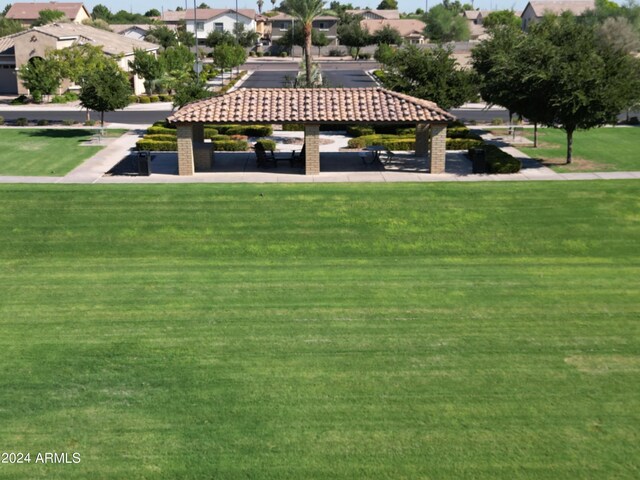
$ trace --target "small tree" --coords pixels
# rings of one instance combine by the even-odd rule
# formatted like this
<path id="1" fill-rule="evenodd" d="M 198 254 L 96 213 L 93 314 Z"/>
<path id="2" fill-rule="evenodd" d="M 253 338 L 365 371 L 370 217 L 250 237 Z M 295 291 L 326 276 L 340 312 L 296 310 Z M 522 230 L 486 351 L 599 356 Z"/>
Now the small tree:
<path id="1" fill-rule="evenodd" d="M 367 30 L 363 28 L 360 22 L 360 17 L 352 15 L 345 15 L 345 21 L 341 22 L 337 31 L 338 38 L 341 44 L 347 46 L 350 50 L 355 48 L 355 53 L 354 58 L 357 59 L 361 48 L 373 44 L 375 40 Z"/>
<path id="2" fill-rule="evenodd" d="M 161 12 L 158 10 L 154 8 L 153 8 L 149 10 L 144 14 L 147 17 L 159 17 L 161 16 Z"/>
<path id="3" fill-rule="evenodd" d="M 134 56 L 133 60 L 128 62 L 129 67 L 133 73 L 144 79 L 145 92 L 149 95 L 155 90 L 157 81 L 161 78 L 164 72 L 163 66 L 159 59 L 152 53 L 137 48 L 134 52 Z"/>
<path id="4" fill-rule="evenodd" d="M 400 45 L 404 42 L 398 30 L 387 24 L 384 27 L 374 34 L 374 43 L 377 43 L 379 45 L 383 44 L 390 45 Z"/>
<path id="5" fill-rule="evenodd" d="M 104 129 L 104 113 L 112 111 L 126 107 L 129 103 L 129 97 L 132 91 L 129 81 L 126 75 L 112 59 L 105 63 L 103 69 L 90 72 L 82 81 L 80 99 L 82 106 L 88 109 L 100 112 L 101 116 L 101 125 Z"/>
<path id="6" fill-rule="evenodd" d="M 474 75 L 470 72 L 459 68 L 455 59 L 451 56 L 452 50 L 441 46 L 431 49 L 420 49 L 413 45 L 408 45 L 396 51 L 384 66 L 384 85 L 393 90 L 435 102 L 442 108 L 449 109 L 460 105 L 474 98 L 477 94 Z"/>
<path id="7" fill-rule="evenodd" d="M 108 7 L 101 4 L 97 4 L 93 9 L 91 15 L 94 20 L 100 19 L 104 20 L 108 22 L 112 18 L 112 14 Z"/>
<path id="8" fill-rule="evenodd" d="M 62 11 L 48 9 L 44 9 L 39 12 L 39 17 L 34 24 L 34 26 L 40 26 L 45 25 L 59 21 L 66 18 L 66 16 Z"/>
<path id="9" fill-rule="evenodd" d="M 397 0 L 382 0 L 380 4 L 376 7 L 380 10 L 397 10 L 398 8 L 398 4 Z"/>
<path id="10" fill-rule="evenodd" d="M 489 13 L 483 20 L 483 26 L 487 29 L 495 28 L 500 26 L 516 28 L 521 28 L 521 21 L 520 17 L 516 16 L 513 10 L 499 10 Z"/>
<path id="11" fill-rule="evenodd" d="M 21 67 L 18 74 L 24 85 L 30 92 L 34 100 L 39 102 L 43 95 L 52 95 L 60 85 L 62 78 L 59 62 L 49 56 L 44 58 L 35 57 Z"/>
<path id="12" fill-rule="evenodd" d="M 177 40 L 176 33 L 164 25 L 159 25 L 150 29 L 145 36 L 145 40 L 154 43 L 161 45 L 165 49 L 178 44 Z"/>
<path id="13" fill-rule="evenodd" d="M 437 5 L 430 9 L 425 18 L 427 36 L 433 41 L 438 42 L 465 41 L 469 39 L 470 35 L 469 28 L 465 19 L 459 15 L 458 9 L 447 8 L 443 4 Z"/>
<path id="14" fill-rule="evenodd" d="M 182 82 L 178 85 L 176 87 L 173 100 L 173 104 L 175 108 L 181 108 L 191 102 L 212 97 L 212 93 L 207 88 L 205 83 L 200 80 L 188 81 Z"/>
<path id="15" fill-rule="evenodd" d="M 8 36 L 9 35 L 23 31 L 24 29 L 20 23 L 20 22 L 10 19 L 4 17 L 0 17 L 0 37 Z"/>
<path id="16" fill-rule="evenodd" d="M 223 71 L 223 79 L 224 77 L 224 69 L 231 69 L 242 64 L 246 61 L 247 55 L 246 50 L 241 46 L 236 44 L 234 45 L 224 44 L 219 46 L 215 49 L 214 56 L 214 64 Z"/>

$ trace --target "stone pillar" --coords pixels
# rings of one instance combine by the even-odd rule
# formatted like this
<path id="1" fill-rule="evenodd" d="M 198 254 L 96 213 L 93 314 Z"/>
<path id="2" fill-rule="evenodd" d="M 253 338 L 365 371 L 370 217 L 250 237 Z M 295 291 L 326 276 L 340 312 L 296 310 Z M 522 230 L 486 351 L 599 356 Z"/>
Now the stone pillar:
<path id="1" fill-rule="evenodd" d="M 316 175 L 320 173 L 320 162 L 319 141 L 320 125 L 305 125 L 305 175 Z"/>
<path id="2" fill-rule="evenodd" d="M 178 124 L 177 129 L 178 157 L 178 174 L 181 176 L 189 176 L 194 174 L 194 164 L 193 141 L 193 129 L 191 124 Z"/>
<path id="3" fill-rule="evenodd" d="M 434 174 L 445 173 L 446 146 L 446 134 L 447 124 L 432 124 L 429 131 L 430 131 L 429 160 L 428 159 L 430 173 Z"/>
<path id="4" fill-rule="evenodd" d="M 429 143 L 429 124 L 419 123 L 416 127 L 416 138 L 415 155 L 418 157 L 423 157 L 426 159 L 428 155 Z"/>

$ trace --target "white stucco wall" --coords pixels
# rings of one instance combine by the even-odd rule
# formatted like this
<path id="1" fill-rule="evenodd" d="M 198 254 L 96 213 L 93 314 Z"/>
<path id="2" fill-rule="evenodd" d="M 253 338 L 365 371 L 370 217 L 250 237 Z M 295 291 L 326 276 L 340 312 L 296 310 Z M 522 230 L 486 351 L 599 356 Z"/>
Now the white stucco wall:
<path id="1" fill-rule="evenodd" d="M 198 30 L 198 37 L 203 38 L 205 37 L 214 30 L 217 23 L 221 23 L 224 31 L 233 33 L 235 22 L 236 24 L 236 16 L 234 12 L 229 12 L 222 15 L 207 20 L 197 19 L 197 23 L 204 22 L 204 29 Z M 239 14 L 237 18 L 239 23 L 243 24 L 245 31 L 252 30 L 256 30 L 256 24 L 255 19 L 246 17 Z M 194 33 L 194 19 L 192 18 L 186 20 L 186 30 Z"/>

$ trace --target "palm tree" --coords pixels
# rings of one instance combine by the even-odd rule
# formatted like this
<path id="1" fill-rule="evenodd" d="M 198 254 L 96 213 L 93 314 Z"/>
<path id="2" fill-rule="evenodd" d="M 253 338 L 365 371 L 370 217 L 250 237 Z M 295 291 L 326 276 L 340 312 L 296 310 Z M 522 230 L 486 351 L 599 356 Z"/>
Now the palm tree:
<path id="1" fill-rule="evenodd" d="M 312 60 L 311 56 L 312 36 L 312 26 L 313 20 L 322 14 L 324 5 L 324 0 L 288 0 L 287 4 L 292 15 L 302 23 L 304 35 L 304 42 L 305 64 L 307 85 L 310 85 L 311 79 L 311 72 Z"/>

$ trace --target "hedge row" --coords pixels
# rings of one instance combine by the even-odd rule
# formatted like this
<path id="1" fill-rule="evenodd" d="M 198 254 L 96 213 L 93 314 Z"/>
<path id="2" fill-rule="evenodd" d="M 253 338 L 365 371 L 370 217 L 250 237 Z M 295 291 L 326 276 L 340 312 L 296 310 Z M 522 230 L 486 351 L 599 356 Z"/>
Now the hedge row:
<path id="1" fill-rule="evenodd" d="M 137 150 L 163 151 L 177 151 L 177 140 L 173 141 L 160 141 L 144 139 L 140 139 L 136 144 Z"/>
<path id="2" fill-rule="evenodd" d="M 522 164 L 520 160 L 503 151 L 498 147 L 494 145 L 485 145 L 484 147 L 487 163 L 489 173 L 501 174 L 510 173 L 516 173 L 521 170 Z"/>
<path id="3" fill-rule="evenodd" d="M 357 137 L 349 140 L 348 144 L 349 148 L 364 148 L 375 145 L 380 145 L 392 150 L 415 150 L 415 136 L 385 135 L 375 134 Z M 483 144 L 482 140 L 471 138 L 446 138 L 446 148 L 449 150 L 462 150 L 479 147 Z"/>
<path id="4" fill-rule="evenodd" d="M 205 128 L 215 128 L 220 134 L 231 135 L 245 135 L 249 137 L 261 137 L 273 135 L 273 129 L 271 125 L 245 125 L 229 124 L 227 125 L 205 125 Z"/>
<path id="5" fill-rule="evenodd" d="M 274 140 L 266 139 L 259 139 L 256 141 L 256 145 L 261 144 L 267 152 L 268 151 L 272 151 L 276 150 L 276 143 Z"/>
<path id="6" fill-rule="evenodd" d="M 221 88 L 217 93 L 221 95 L 225 93 L 235 85 L 241 78 L 245 76 L 247 72 L 243 70 L 243 71 L 238 72 L 240 73 L 226 85 Z"/>
<path id="7" fill-rule="evenodd" d="M 142 137 L 146 140 L 149 140 L 165 142 L 177 142 L 177 138 L 175 134 L 147 134 Z"/>
<path id="8" fill-rule="evenodd" d="M 467 149 L 480 147 L 483 145 L 483 141 L 481 139 L 469 138 L 446 138 L 446 149 L 449 150 L 467 150 Z"/>
<path id="9" fill-rule="evenodd" d="M 241 140 L 213 140 L 212 143 L 214 151 L 244 151 L 248 150 L 248 145 L 247 141 Z"/>
<path id="10" fill-rule="evenodd" d="M 177 130 L 173 128 L 169 128 L 162 126 L 152 126 L 147 129 L 147 134 L 161 134 L 172 135 L 175 137 L 177 133 Z"/>

